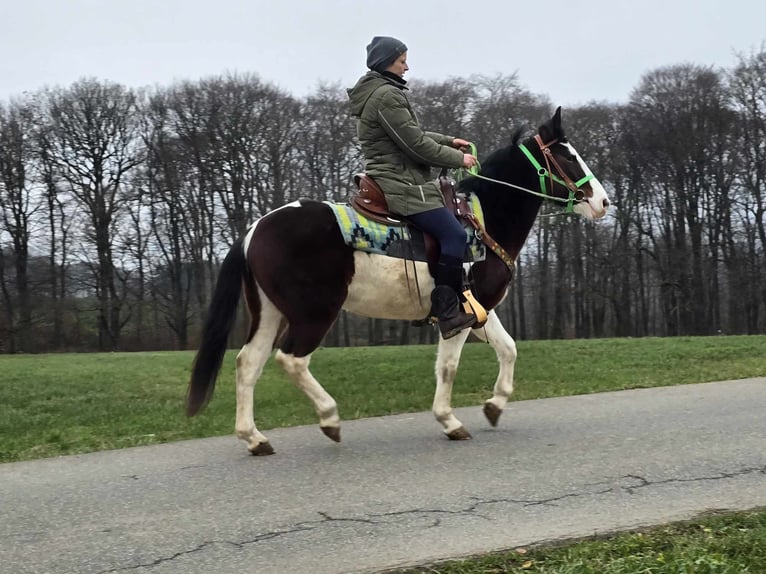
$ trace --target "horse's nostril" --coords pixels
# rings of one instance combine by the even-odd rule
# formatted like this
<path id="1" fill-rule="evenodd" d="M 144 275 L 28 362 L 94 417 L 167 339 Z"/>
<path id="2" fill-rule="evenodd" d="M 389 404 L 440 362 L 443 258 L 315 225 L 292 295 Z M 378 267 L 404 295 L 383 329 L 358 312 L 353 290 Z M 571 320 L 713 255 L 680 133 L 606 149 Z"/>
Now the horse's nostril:
<path id="1" fill-rule="evenodd" d="M 603 208 L 605 209 L 609 207 L 610 205 L 610 203 L 608 199 L 604 199 L 603 202 Z"/>

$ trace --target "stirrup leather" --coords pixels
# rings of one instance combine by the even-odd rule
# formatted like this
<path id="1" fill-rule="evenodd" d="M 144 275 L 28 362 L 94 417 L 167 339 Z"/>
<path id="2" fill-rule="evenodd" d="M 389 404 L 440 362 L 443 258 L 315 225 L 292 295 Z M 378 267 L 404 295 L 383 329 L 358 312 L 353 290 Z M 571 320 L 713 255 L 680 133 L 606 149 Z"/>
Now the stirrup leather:
<path id="1" fill-rule="evenodd" d="M 488 316 L 486 309 L 477 301 L 470 290 L 471 289 L 467 289 L 462 293 L 465 300 L 462 304 L 465 313 L 476 315 L 476 322 L 472 328 L 478 328 L 483 327 L 487 320 Z"/>

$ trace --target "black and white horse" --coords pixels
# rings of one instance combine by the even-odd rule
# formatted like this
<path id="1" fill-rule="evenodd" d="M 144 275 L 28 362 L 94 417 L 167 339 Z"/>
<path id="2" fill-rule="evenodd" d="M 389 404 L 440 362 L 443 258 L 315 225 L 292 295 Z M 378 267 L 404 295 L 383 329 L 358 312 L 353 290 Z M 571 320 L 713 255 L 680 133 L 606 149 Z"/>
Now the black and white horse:
<path id="1" fill-rule="evenodd" d="M 251 318 L 249 334 L 236 359 L 236 435 L 246 442 L 251 453 L 259 456 L 274 452 L 266 436 L 256 428 L 253 411 L 254 387 L 274 347 L 277 361 L 314 404 L 322 431 L 334 441 L 340 441 L 340 420 L 336 402 L 308 370 L 311 354 L 317 348 L 342 309 L 366 317 L 420 321 L 429 314 L 430 298 L 416 295 L 430 292 L 434 285 L 426 263 L 415 263 L 417 273 L 405 270 L 404 260 L 355 250 L 345 243 L 332 211 L 325 203 L 301 200 L 284 205 L 261 218 L 231 248 L 222 265 L 208 313 L 188 390 L 186 414 L 195 415 L 211 398 L 242 289 Z M 551 119 L 539 127 L 537 135 L 522 141 L 519 131 L 512 144 L 495 151 L 483 163 L 480 175 L 461 180 L 458 191 L 474 193 L 482 203 L 487 233 L 515 260 L 533 225 L 542 202 L 547 199 L 563 202 L 572 212 L 594 220 L 605 216 L 609 203 L 606 192 L 565 137 L 559 108 Z M 513 390 L 516 345 L 493 310 L 505 297 L 513 271 L 493 252 L 488 250 L 486 258 L 471 265 L 474 296 L 490 312 L 485 326 L 472 332 L 493 346 L 500 365 L 492 396 L 484 404 L 484 413 L 494 427 Z M 446 341 L 440 338 L 436 363 L 436 388 L 432 411 L 450 439 L 471 438 L 451 409 L 451 392 L 462 349 L 471 329 Z"/>

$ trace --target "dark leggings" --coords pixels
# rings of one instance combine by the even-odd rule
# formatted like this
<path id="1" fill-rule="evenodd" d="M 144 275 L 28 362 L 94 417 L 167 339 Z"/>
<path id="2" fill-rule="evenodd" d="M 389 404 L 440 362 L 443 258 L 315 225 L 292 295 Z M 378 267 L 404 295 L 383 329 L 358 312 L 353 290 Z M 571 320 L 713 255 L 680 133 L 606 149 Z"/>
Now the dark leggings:
<path id="1" fill-rule="evenodd" d="M 465 231 L 452 212 L 445 207 L 442 207 L 408 216 L 409 220 L 413 222 L 417 227 L 433 236 L 438 240 L 441 250 L 440 263 L 451 265 L 460 264 L 465 253 L 467 241 Z"/>

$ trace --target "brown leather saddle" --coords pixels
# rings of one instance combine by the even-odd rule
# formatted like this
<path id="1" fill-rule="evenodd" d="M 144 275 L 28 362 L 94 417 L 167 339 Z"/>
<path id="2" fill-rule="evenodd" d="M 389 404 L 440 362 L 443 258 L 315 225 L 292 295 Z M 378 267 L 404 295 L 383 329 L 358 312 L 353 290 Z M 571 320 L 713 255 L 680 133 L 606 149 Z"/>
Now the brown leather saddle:
<path id="1" fill-rule="evenodd" d="M 377 183 L 370 177 L 364 173 L 354 174 L 354 180 L 359 191 L 352 194 L 349 203 L 355 210 L 366 218 L 390 226 L 407 226 L 416 231 L 413 238 L 415 244 L 420 239 L 416 236 L 422 235 L 422 241 L 425 251 L 425 259 L 431 267 L 438 261 L 440 253 L 439 243 L 433 236 L 418 229 L 404 217 L 390 212 L 384 195 Z M 455 193 L 454 182 L 451 178 L 441 175 L 439 179 L 441 191 L 446 205 L 465 228 L 470 224 L 469 219 L 473 217 L 473 211 L 465 196 Z M 467 251 L 465 261 L 471 261 L 470 251 Z M 410 257 L 417 260 L 417 257 Z"/>

